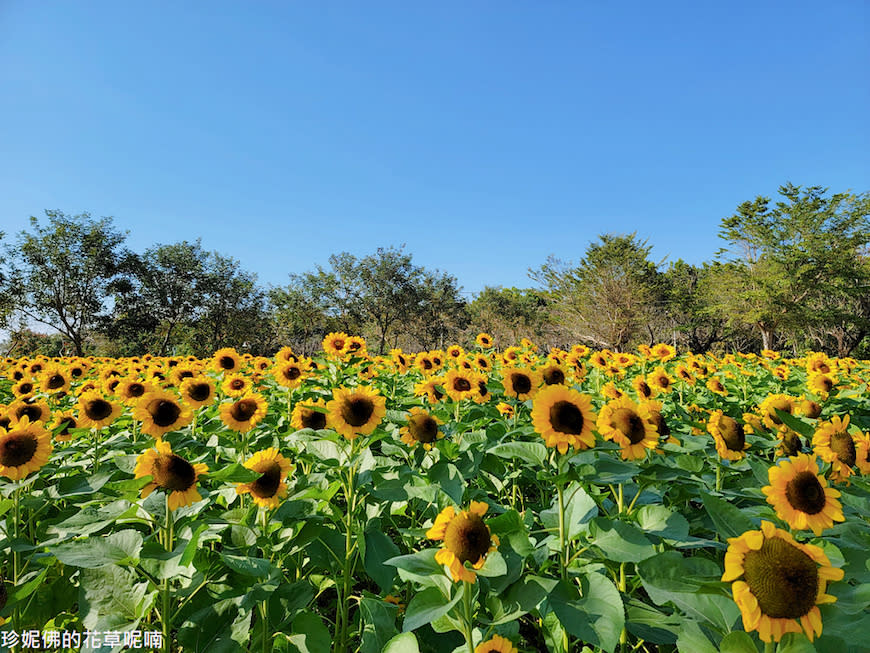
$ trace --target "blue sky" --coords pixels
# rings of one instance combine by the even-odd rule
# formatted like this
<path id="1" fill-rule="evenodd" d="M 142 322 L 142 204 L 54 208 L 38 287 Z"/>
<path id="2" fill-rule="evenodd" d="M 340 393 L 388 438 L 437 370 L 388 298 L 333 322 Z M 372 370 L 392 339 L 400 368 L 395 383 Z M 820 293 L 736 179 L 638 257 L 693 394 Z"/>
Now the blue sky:
<path id="1" fill-rule="evenodd" d="M 543 263 L 549 254 L 576 261 L 599 232 L 636 233 L 654 245 L 653 256 L 699 263 L 714 256 L 719 222 L 745 200 L 774 193 L 785 182 L 859 192 L 870 190 L 870 110 L 868 4 L 855 2 L 303 2 L 40 2 L 0 1 L 0 230 L 13 235 L 48 208 L 113 216 L 134 249 L 201 236 L 205 247 L 232 255 L 267 284 L 283 284 L 288 273 L 306 271 L 340 250 L 363 256 L 381 246 L 405 244 L 417 263 L 450 272 L 472 293 L 487 285 L 530 286 L 526 271 Z"/>

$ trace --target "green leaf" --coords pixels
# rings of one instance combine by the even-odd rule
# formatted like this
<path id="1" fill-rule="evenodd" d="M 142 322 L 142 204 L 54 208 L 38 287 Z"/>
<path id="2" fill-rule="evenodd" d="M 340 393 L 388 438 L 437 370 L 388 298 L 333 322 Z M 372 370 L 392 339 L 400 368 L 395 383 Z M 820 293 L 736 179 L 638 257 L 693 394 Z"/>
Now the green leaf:
<path id="1" fill-rule="evenodd" d="M 724 500 L 701 491 L 701 498 L 706 509 L 723 539 L 741 536 L 745 531 L 757 530 L 751 519 L 743 513 L 740 509 Z"/>
<path id="2" fill-rule="evenodd" d="M 526 526 L 521 515 L 515 510 L 511 509 L 487 521 L 487 525 L 490 529 L 491 533 L 498 536 L 503 543 L 507 543 L 511 549 L 522 557 L 530 555 L 534 550 L 530 540 Z"/>
<path id="3" fill-rule="evenodd" d="M 476 573 L 485 577 L 499 577 L 505 575 L 507 572 L 507 566 L 503 556 L 498 551 L 494 551 L 486 556 L 485 563 Z"/>
<path id="4" fill-rule="evenodd" d="M 575 538 L 586 532 L 588 522 L 598 514 L 598 506 L 581 485 L 575 482 L 567 486 L 563 491 L 565 515 L 565 526 L 569 539 Z M 541 511 L 540 518 L 545 527 L 553 532 L 558 530 L 559 519 L 558 496 L 555 496 L 549 509 Z"/>
<path id="5" fill-rule="evenodd" d="M 24 583 L 21 583 L 9 592 L 7 599 L 8 605 L 13 605 L 21 601 L 29 596 L 42 585 L 49 568 L 44 568 L 36 577 Z"/>
<path id="6" fill-rule="evenodd" d="M 639 562 L 656 554 L 652 544 L 639 529 L 629 524 L 619 521 L 615 521 L 602 517 L 593 519 L 590 525 L 588 540 L 603 551 L 605 557 L 610 560 L 618 562 Z"/>
<path id="7" fill-rule="evenodd" d="M 254 577 L 265 578 L 269 576 L 273 568 L 269 561 L 261 558 L 256 558 L 239 556 L 221 553 L 220 557 L 229 568 L 234 571 L 241 574 Z"/>
<path id="8" fill-rule="evenodd" d="M 294 646 L 298 653 L 322 653 L 329 650 L 331 643 L 330 633 L 319 616 L 312 612 L 306 611 L 299 614 L 292 622 L 292 633 L 288 638 L 290 644 Z"/>
<path id="9" fill-rule="evenodd" d="M 112 475 L 112 472 L 104 472 L 91 476 L 80 476 L 66 477 L 59 480 L 56 485 L 48 488 L 48 496 L 55 498 L 62 498 L 92 494 L 98 491 L 108 482 Z"/>
<path id="10" fill-rule="evenodd" d="M 49 547 L 49 551 L 59 560 L 65 564 L 82 568 L 93 569 L 107 564 L 128 565 L 137 565 L 143 544 L 142 535 L 136 530 L 122 530 L 104 537 L 90 537 L 64 543 Z"/>
<path id="11" fill-rule="evenodd" d="M 208 477 L 210 481 L 225 483 L 248 483 L 257 480 L 261 474 L 245 467 L 239 463 L 232 463 L 213 472 L 209 472 Z"/>
<path id="12" fill-rule="evenodd" d="M 812 439 L 815 432 L 815 426 L 811 423 L 804 420 L 778 408 L 774 408 L 775 412 L 782 422 L 787 426 L 798 433 L 807 438 Z"/>
<path id="13" fill-rule="evenodd" d="M 758 650 L 751 636 L 742 631 L 733 631 L 725 636 L 720 643 L 719 648 L 720 653 L 758 653 Z"/>
<path id="14" fill-rule="evenodd" d="M 392 638 L 383 649 L 382 653 L 420 653 L 419 646 L 415 635 L 409 632 L 405 632 Z"/>
<path id="15" fill-rule="evenodd" d="M 579 592 L 575 584 L 561 579 L 549 596 L 549 601 L 562 626 L 572 635 L 586 642 L 609 652 L 614 651 L 625 623 L 625 617 L 622 600 L 619 592 L 613 583 L 601 574 L 591 573 L 581 578 L 581 588 Z"/>
<path id="16" fill-rule="evenodd" d="M 47 531 L 51 534 L 64 535 L 72 533 L 77 536 L 91 535 L 112 524 L 127 512 L 133 513 L 136 509 L 130 502 L 124 500 L 117 500 L 103 506 L 89 505 L 78 510 L 74 515 L 59 523 L 48 527 Z"/>
<path id="17" fill-rule="evenodd" d="M 448 599 L 438 588 L 430 587 L 414 595 L 406 609 L 403 625 L 403 632 L 412 631 L 435 620 L 449 611 L 458 601 L 466 589 L 463 583 L 463 589 L 457 592 L 453 599 Z"/>
<path id="18" fill-rule="evenodd" d="M 489 449 L 488 453 L 492 454 L 501 458 L 521 460 L 526 463 L 534 465 L 541 468 L 547 458 L 547 451 L 545 445 L 540 442 L 525 442 L 515 441 L 499 444 Z"/>
<path id="19" fill-rule="evenodd" d="M 638 523 L 643 530 L 654 535 L 667 539 L 682 541 L 689 535 L 689 524 L 685 517 L 678 512 L 674 512 L 662 505 L 649 505 L 639 508 L 637 515 Z"/>
<path id="20" fill-rule="evenodd" d="M 637 465 L 601 455 L 595 463 L 595 473 L 592 480 L 597 484 L 603 485 L 630 482 L 639 474 L 640 469 Z"/>
<path id="21" fill-rule="evenodd" d="M 416 553 L 402 556 L 395 557 L 384 561 L 384 565 L 390 565 L 398 568 L 400 576 L 403 580 L 410 580 L 415 581 L 428 580 L 428 576 L 435 575 L 443 576 L 443 568 L 435 561 L 436 549 L 427 549 Z"/>
<path id="22" fill-rule="evenodd" d="M 516 603 L 524 612 L 529 612 L 537 608 L 540 604 L 556 587 L 557 580 L 530 575 L 523 578 L 510 587 L 507 594 L 507 600 Z"/>
<path id="23" fill-rule="evenodd" d="M 364 566 L 368 574 L 378 585 L 382 592 L 387 592 L 392 588 L 396 573 L 395 566 L 385 564 L 387 560 L 393 559 L 400 554 L 400 550 L 390 538 L 381 531 L 373 530 L 367 530 L 364 535 L 365 541 L 365 547 Z"/>
<path id="24" fill-rule="evenodd" d="M 247 650 L 246 644 L 250 637 L 251 610 L 239 610 L 244 595 L 214 602 L 195 612 L 182 624 L 177 633 L 178 643 L 182 646 L 182 650 L 215 652 L 216 653 L 236 653 Z"/>
<path id="25" fill-rule="evenodd" d="M 388 641 L 398 633 L 395 624 L 397 606 L 375 597 L 363 596 L 359 602 L 362 624 L 361 647 L 361 653 L 381 653 Z"/>
<path id="26" fill-rule="evenodd" d="M 697 623 L 693 621 L 687 621 L 683 626 L 678 636 L 677 643 L 677 648 L 680 653 L 718 653 L 716 648 L 704 634 Z"/>
<path id="27" fill-rule="evenodd" d="M 465 490 L 465 483 L 459 471 L 453 464 L 446 462 L 439 462 L 431 467 L 428 473 L 428 477 L 430 482 L 442 490 L 455 504 L 461 504 Z"/>
<path id="28" fill-rule="evenodd" d="M 80 604 L 79 613 L 85 626 L 94 630 L 122 630 L 135 629 L 142 618 L 151 610 L 157 595 L 157 591 L 148 592 L 148 582 L 139 582 L 133 570 L 113 565 L 108 565 L 95 569 L 85 568 L 79 573 L 80 593 Z"/>

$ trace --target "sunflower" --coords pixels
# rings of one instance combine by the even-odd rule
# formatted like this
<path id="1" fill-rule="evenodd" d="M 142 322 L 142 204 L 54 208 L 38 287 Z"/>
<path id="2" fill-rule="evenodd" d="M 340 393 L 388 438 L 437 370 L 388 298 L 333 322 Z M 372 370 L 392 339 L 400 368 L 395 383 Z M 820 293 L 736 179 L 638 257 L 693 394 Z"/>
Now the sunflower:
<path id="1" fill-rule="evenodd" d="M 672 346 L 665 343 L 660 343 L 653 346 L 652 347 L 650 352 L 652 356 L 657 358 L 663 362 L 667 362 L 676 356 L 676 349 Z"/>
<path id="2" fill-rule="evenodd" d="M 791 414 L 795 412 L 795 398 L 784 394 L 772 394 L 763 400 L 759 407 L 762 417 L 763 424 L 771 429 L 775 429 L 782 425 L 782 421 L 776 413 L 776 409 Z"/>
<path id="3" fill-rule="evenodd" d="M 354 389 L 338 388 L 333 391 L 333 400 L 327 403 L 328 414 L 327 422 L 330 427 L 350 440 L 354 439 L 359 435 L 369 435 L 377 426 L 386 415 L 385 400 L 376 390 L 365 386 L 359 386 Z"/>
<path id="4" fill-rule="evenodd" d="M 268 406 L 266 401 L 260 394 L 252 393 L 239 398 L 233 403 L 227 402 L 220 404 L 219 410 L 221 419 L 226 426 L 240 433 L 247 433 L 257 425 L 266 414 Z"/>
<path id="5" fill-rule="evenodd" d="M 706 388 L 712 392 L 721 396 L 727 396 L 728 394 L 727 390 L 719 378 L 715 376 L 711 376 L 706 382 Z"/>
<path id="6" fill-rule="evenodd" d="M 414 385 L 414 396 L 425 396 L 429 404 L 437 404 L 445 395 L 439 390 L 438 386 L 442 384 L 443 378 L 439 376 L 432 376 Z"/>
<path id="7" fill-rule="evenodd" d="M 52 420 L 47 426 L 48 430 L 53 431 L 55 440 L 59 442 L 66 442 L 72 439 L 71 429 L 79 428 L 78 421 L 74 415 L 72 410 L 65 410 L 67 411 L 53 413 Z"/>
<path id="8" fill-rule="evenodd" d="M 866 433 L 862 433 L 855 436 L 856 458 L 856 464 L 863 475 L 870 475 L 870 434 Z"/>
<path id="9" fill-rule="evenodd" d="M 739 422 L 733 418 L 724 414 L 722 410 L 715 410 L 711 414 L 707 424 L 708 432 L 713 436 L 718 454 L 722 459 L 733 461 L 741 460 L 745 455 L 744 451 L 749 447 L 745 439 L 745 431 Z"/>
<path id="10" fill-rule="evenodd" d="M 540 434 L 548 447 L 555 447 L 561 454 L 565 454 L 570 446 L 577 450 L 591 448 L 595 443 L 595 438 L 592 432 L 595 416 L 592 407 L 591 398 L 565 386 L 553 385 L 546 387 L 536 394 L 531 413 L 531 420 L 536 432 Z"/>
<path id="11" fill-rule="evenodd" d="M 811 419 L 814 419 L 818 418 L 822 411 L 821 405 L 817 402 L 808 398 L 804 398 L 797 406 L 797 411 L 801 414 Z"/>
<path id="12" fill-rule="evenodd" d="M 474 648 L 474 653 L 518 653 L 518 649 L 514 647 L 511 641 L 498 635 L 494 635 L 491 639 L 481 643 Z"/>
<path id="13" fill-rule="evenodd" d="M 608 399 L 618 399 L 624 396 L 624 394 L 621 390 L 617 388 L 614 382 L 608 381 L 601 389 L 600 394 Z"/>
<path id="14" fill-rule="evenodd" d="M 26 415 L 19 420 L 13 423 L 7 428 L 0 427 L 0 476 L 4 476 L 13 481 L 22 479 L 32 472 L 37 471 L 47 463 L 53 450 L 50 432 L 46 431 L 40 423 L 32 423 Z"/>
<path id="15" fill-rule="evenodd" d="M 780 428 L 777 432 L 779 443 L 776 450 L 777 456 L 793 457 L 802 452 L 803 446 L 803 442 L 799 434 L 792 430 L 787 428 Z"/>
<path id="16" fill-rule="evenodd" d="M 504 367 L 501 371 L 504 388 L 504 394 L 515 397 L 520 401 L 524 401 L 532 397 L 536 392 L 541 380 L 539 373 L 531 369 L 515 367 Z"/>
<path id="17" fill-rule="evenodd" d="M 458 360 L 464 356 L 465 352 L 461 346 L 457 345 L 452 345 L 447 348 L 445 352 L 447 357 L 451 359 Z"/>
<path id="18" fill-rule="evenodd" d="M 7 415 L 13 420 L 19 420 L 26 416 L 31 423 L 42 422 L 46 422 L 50 419 L 51 411 L 45 400 L 38 400 L 31 398 L 27 399 L 18 399 L 10 404 L 7 409 Z"/>
<path id="19" fill-rule="evenodd" d="M 37 388 L 36 384 L 31 379 L 23 379 L 12 386 L 11 390 L 16 397 L 21 399 L 31 397 L 36 392 Z"/>
<path id="20" fill-rule="evenodd" d="M 690 385 L 695 385 L 696 379 L 694 375 L 690 369 L 684 365 L 680 364 L 675 368 L 674 372 L 677 378 Z"/>
<path id="21" fill-rule="evenodd" d="M 234 374 L 226 376 L 221 386 L 222 391 L 229 397 L 239 397 L 251 391 L 252 387 L 251 379 L 241 374 Z"/>
<path id="22" fill-rule="evenodd" d="M 538 369 L 542 380 L 545 385 L 565 385 L 567 381 L 567 376 L 564 368 L 559 362 L 551 361 L 544 366 Z"/>
<path id="23" fill-rule="evenodd" d="M 291 416 L 291 426 L 297 430 L 308 428 L 315 430 L 319 430 L 327 428 L 327 413 L 314 410 L 314 406 L 326 409 L 326 402 L 322 399 L 296 402 L 293 408 Z"/>
<path id="24" fill-rule="evenodd" d="M 654 449 L 658 443 L 657 427 L 654 423 L 647 407 L 637 404 L 627 397 L 612 400 L 603 406 L 598 416 L 597 425 L 598 432 L 607 440 L 613 440 L 622 447 L 621 455 L 624 460 L 644 458 L 647 449 Z"/>
<path id="25" fill-rule="evenodd" d="M 803 454 L 798 455 L 769 468 L 768 473 L 770 485 L 763 487 L 762 491 L 780 519 L 788 523 L 791 528 L 799 530 L 811 529 L 816 536 L 820 536 L 823 530 L 834 526 L 834 521 L 844 521 L 841 504 L 837 499 L 840 495 L 839 491 L 828 487 L 825 478 L 820 475 L 815 457 Z"/>
<path id="26" fill-rule="evenodd" d="M 358 356 L 365 356 L 367 349 L 365 339 L 360 336 L 349 336 L 346 343 L 345 353 L 350 354 L 354 354 Z"/>
<path id="27" fill-rule="evenodd" d="M 200 374 L 196 376 L 187 378 L 182 382 L 179 390 L 182 398 L 192 409 L 197 409 L 214 401 L 215 395 L 215 384 L 209 377 L 203 374 Z"/>
<path id="28" fill-rule="evenodd" d="M 275 508 L 280 504 L 280 499 L 287 495 L 286 475 L 292 470 L 293 465 L 273 447 L 253 454 L 244 464 L 245 467 L 261 474 L 259 478 L 249 483 L 239 484 L 236 488 L 238 495 L 250 493 L 257 505 L 267 508 Z"/>
<path id="29" fill-rule="evenodd" d="M 59 365 L 52 365 L 45 368 L 40 375 L 40 388 L 44 393 L 49 394 L 66 392 L 70 389 L 71 378 Z"/>
<path id="30" fill-rule="evenodd" d="M 133 410 L 133 418 L 141 422 L 141 432 L 159 439 L 167 432 L 178 430 L 189 424 L 192 420 L 193 416 L 192 410 L 173 393 L 165 390 L 155 390 L 142 396 L 138 401 Z"/>
<path id="31" fill-rule="evenodd" d="M 833 391 L 837 383 L 837 377 L 831 374 L 813 373 L 808 376 L 807 387 L 822 399 L 826 399 Z"/>
<path id="32" fill-rule="evenodd" d="M 813 435 L 812 444 L 814 451 L 822 460 L 831 464 L 831 478 L 836 481 L 846 481 L 852 473 L 852 466 L 857 462 L 857 452 L 854 439 L 848 431 L 850 418 L 848 414 L 842 419 L 838 416 L 834 416 L 828 421 L 821 423 Z"/>
<path id="33" fill-rule="evenodd" d="M 322 347 L 324 351 L 328 356 L 337 357 L 343 356 L 347 349 L 347 344 L 349 337 L 345 332 L 331 332 L 322 340 Z"/>
<path id="34" fill-rule="evenodd" d="M 306 377 L 309 367 L 307 363 L 296 360 L 294 361 L 287 361 L 276 365 L 272 368 L 271 373 L 277 384 L 282 387 L 289 389 L 298 387 Z"/>
<path id="35" fill-rule="evenodd" d="M 122 413 L 122 405 L 106 398 L 95 390 L 80 396 L 78 400 L 78 426 L 82 428 L 93 428 L 98 429 L 110 425 Z"/>
<path id="36" fill-rule="evenodd" d="M 415 356 L 414 365 L 424 376 L 434 374 L 436 370 L 435 366 L 428 354 L 421 352 Z"/>
<path id="37" fill-rule="evenodd" d="M 502 416 L 507 417 L 513 417 L 515 413 L 515 410 L 513 406 L 504 402 L 499 402 L 496 407 L 498 411 Z"/>
<path id="38" fill-rule="evenodd" d="M 297 360 L 297 357 L 290 346 L 284 346 L 275 353 L 274 358 L 276 363 L 285 362 L 289 362 Z M 268 369 L 269 365 L 267 365 L 264 369 Z"/>
<path id="39" fill-rule="evenodd" d="M 456 582 L 464 581 L 470 583 L 476 582 L 476 575 L 474 571 L 465 567 L 465 562 L 471 562 L 473 569 L 480 569 L 485 562 L 486 555 L 496 550 L 499 543 L 497 536 L 492 535 L 482 518 L 489 508 L 484 502 L 472 501 L 468 510 L 456 511 L 451 505 L 442 510 L 436 518 L 434 525 L 426 533 L 426 538 L 443 542 L 443 546 L 434 557 L 437 562 L 448 567 L 452 578 Z"/>
<path id="40" fill-rule="evenodd" d="M 491 399 L 492 395 L 487 386 L 488 378 L 485 374 L 477 373 L 474 376 L 475 391 L 472 397 L 473 401 L 479 404 L 487 403 Z"/>
<path id="41" fill-rule="evenodd" d="M 648 384 L 659 391 L 665 393 L 670 393 L 673 389 L 673 380 L 667 373 L 663 367 L 659 366 L 651 373 L 647 377 Z"/>
<path id="42" fill-rule="evenodd" d="M 605 349 L 594 353 L 590 356 L 589 361 L 594 367 L 602 371 L 606 369 L 609 364 L 609 358 L 610 351 Z"/>
<path id="43" fill-rule="evenodd" d="M 492 367 L 492 363 L 489 357 L 484 354 L 480 353 L 473 356 L 472 363 L 480 370 L 484 372 L 490 371 Z"/>
<path id="44" fill-rule="evenodd" d="M 449 370 L 444 377 L 443 386 L 448 396 L 454 401 L 459 401 L 471 397 L 475 394 L 477 387 L 475 376 L 471 373 L 460 370 Z"/>
<path id="45" fill-rule="evenodd" d="M 650 385 L 644 378 L 643 376 L 637 376 L 632 381 L 632 385 L 637 395 L 639 400 L 648 400 L 656 396 L 657 390 Z"/>
<path id="46" fill-rule="evenodd" d="M 197 490 L 196 485 L 199 475 L 207 473 L 208 467 L 203 463 L 192 464 L 172 452 L 170 444 L 162 439 L 155 442 L 155 448 L 150 448 L 138 457 L 134 472 L 135 478 L 151 476 L 153 480 L 142 488 L 141 495 L 143 499 L 150 495 L 152 491 L 159 488 L 168 493 L 168 504 L 170 511 L 180 507 L 190 505 L 202 498 Z"/>
<path id="47" fill-rule="evenodd" d="M 211 365 L 214 370 L 219 373 L 238 372 L 242 366 L 242 360 L 238 353 L 234 348 L 227 347 L 217 350 L 213 355 Z"/>
<path id="48" fill-rule="evenodd" d="M 650 400 L 639 402 L 649 413 L 651 421 L 655 424 L 658 434 L 666 443 L 678 445 L 680 444 L 679 440 L 672 435 L 669 427 L 662 413 L 663 406 L 660 401 Z"/>
<path id="49" fill-rule="evenodd" d="M 482 348 L 487 349 L 493 347 L 493 339 L 491 335 L 485 332 L 481 332 L 476 336 L 475 341 L 478 346 Z"/>
<path id="50" fill-rule="evenodd" d="M 441 420 L 419 407 L 414 407 L 409 410 L 408 424 L 400 429 L 401 441 L 413 448 L 418 443 L 422 445 L 425 450 L 430 450 L 435 441 L 444 437 L 444 434 L 437 428 L 442 424 Z"/>
<path id="51" fill-rule="evenodd" d="M 828 374 L 832 372 L 834 365 L 824 353 L 811 353 L 806 358 L 805 367 L 808 375 L 814 373 Z"/>
<path id="52" fill-rule="evenodd" d="M 390 351 L 390 357 L 396 370 L 400 374 L 404 374 L 410 366 L 410 362 L 408 358 L 400 348 L 395 348 Z"/>
<path id="53" fill-rule="evenodd" d="M 740 609 L 745 631 L 757 630 L 762 641 L 778 642 L 786 632 L 801 633 L 801 628 L 811 642 L 823 630 L 818 605 L 835 602 L 836 598 L 825 593 L 827 581 L 843 579 L 843 569 L 834 568 L 820 547 L 799 543 L 786 531 L 775 527 L 773 523 L 763 520 L 760 530 L 747 531 L 737 538 L 728 538 L 729 546 L 725 556 L 725 570 L 721 581 L 732 582 L 733 599 Z"/>

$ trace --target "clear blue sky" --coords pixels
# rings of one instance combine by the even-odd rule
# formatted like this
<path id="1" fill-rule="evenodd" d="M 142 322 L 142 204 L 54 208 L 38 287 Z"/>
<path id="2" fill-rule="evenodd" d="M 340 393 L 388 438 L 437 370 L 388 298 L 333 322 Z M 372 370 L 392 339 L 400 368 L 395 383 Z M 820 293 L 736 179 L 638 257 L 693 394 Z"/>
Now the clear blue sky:
<path id="1" fill-rule="evenodd" d="M 453 2 L 47 2 L 0 0 L 0 229 L 14 235 L 45 208 L 114 216 L 134 249 L 201 236 L 205 247 L 235 256 L 265 284 L 283 284 L 288 273 L 306 271 L 340 250 L 363 256 L 381 246 L 405 244 L 419 264 L 451 272 L 472 293 L 486 285 L 529 286 L 526 269 L 539 266 L 549 254 L 576 261 L 599 232 L 637 233 L 654 245 L 654 256 L 700 262 L 714 257 L 719 221 L 744 200 L 774 193 L 784 181 L 861 192 L 870 189 L 870 50 L 867 2 Z"/>

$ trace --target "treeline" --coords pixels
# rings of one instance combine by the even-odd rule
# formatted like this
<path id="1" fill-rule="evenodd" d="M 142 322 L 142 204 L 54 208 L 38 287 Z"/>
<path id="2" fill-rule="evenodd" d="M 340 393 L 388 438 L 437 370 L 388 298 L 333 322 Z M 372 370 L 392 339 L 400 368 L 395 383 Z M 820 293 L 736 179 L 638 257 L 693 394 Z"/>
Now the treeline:
<path id="1" fill-rule="evenodd" d="M 529 273 L 531 288 L 487 287 L 472 299 L 464 297 L 456 277 L 417 265 L 403 247 L 382 248 L 360 259 L 346 252 L 328 257 L 328 265 L 292 275 L 285 286 L 264 287 L 233 258 L 203 249 L 199 241 L 157 245 L 137 254 L 126 247 L 126 234 L 115 228 L 112 219 L 47 211 L 43 222 L 31 217 L 31 227 L 4 245 L 5 256 L 0 268 L 0 321 L 9 334 L 2 353 L 13 356 L 40 353 L 48 355 L 207 355 L 224 345 L 257 355 L 269 355 L 286 344 L 306 355 L 317 350 L 324 335 L 334 330 L 366 336 L 371 352 L 385 352 L 397 346 L 411 352 L 471 341 L 479 331 L 490 332 L 501 345 L 513 344 L 526 336 L 544 348 L 578 343 L 616 350 L 663 341 L 694 351 L 822 350 L 835 355 L 865 357 L 870 349 L 870 196 L 789 185 L 780 187 L 777 201 L 761 196 L 743 203 L 719 225 L 723 246 L 713 261 L 697 266 L 680 260 L 656 263 L 650 259 L 651 247 L 635 235 L 600 235 L 575 263 L 551 258 Z"/>

